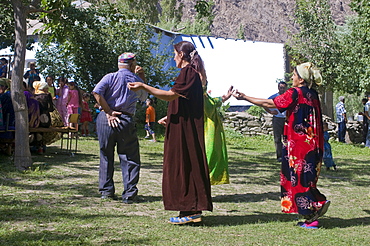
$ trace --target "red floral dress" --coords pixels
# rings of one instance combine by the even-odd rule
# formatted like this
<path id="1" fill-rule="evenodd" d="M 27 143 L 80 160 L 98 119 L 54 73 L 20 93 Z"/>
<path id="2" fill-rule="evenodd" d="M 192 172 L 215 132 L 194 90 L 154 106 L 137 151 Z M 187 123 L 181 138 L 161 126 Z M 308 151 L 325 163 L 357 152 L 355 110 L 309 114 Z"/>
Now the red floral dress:
<path id="1" fill-rule="evenodd" d="M 88 103 L 84 101 L 82 101 L 83 105 L 82 106 L 83 109 L 82 110 L 80 121 L 82 123 L 86 121 L 90 122 L 92 121 L 92 117 L 90 112 L 89 109 Z"/>
<path id="2" fill-rule="evenodd" d="M 322 117 L 319 98 L 316 91 L 307 87 L 296 87 L 290 89 L 285 93 L 275 98 L 274 102 L 276 106 L 281 112 L 286 111 L 286 120 L 284 129 L 283 158 L 280 178 L 281 186 L 281 199 L 282 211 L 286 213 L 298 213 L 304 215 L 310 215 L 321 208 L 326 201 L 326 197 L 320 193 L 316 186 L 322 163 L 323 149 L 323 138 Z"/>

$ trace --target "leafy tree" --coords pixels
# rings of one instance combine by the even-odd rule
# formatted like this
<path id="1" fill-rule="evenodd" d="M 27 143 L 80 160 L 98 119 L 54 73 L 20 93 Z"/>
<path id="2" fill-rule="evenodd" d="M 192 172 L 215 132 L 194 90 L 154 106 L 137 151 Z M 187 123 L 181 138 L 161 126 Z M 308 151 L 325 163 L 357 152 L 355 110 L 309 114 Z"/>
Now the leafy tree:
<path id="1" fill-rule="evenodd" d="M 323 76 L 323 85 L 328 89 L 336 88 L 339 86 L 336 79 L 337 75 L 336 65 L 340 58 L 338 42 L 338 38 L 336 34 L 336 26 L 332 18 L 330 7 L 327 0 L 297 0 L 296 18 L 295 20 L 299 27 L 299 33 L 293 36 L 290 44 L 291 48 L 289 53 L 293 59 L 293 65 L 308 61 L 313 62 L 316 66 L 320 68 Z"/>
<path id="2" fill-rule="evenodd" d="M 197 13 L 193 21 L 188 20 L 186 21 L 182 21 L 182 14 L 183 4 L 177 4 L 176 1 L 170 0 L 161 0 L 161 9 L 158 26 L 165 29 L 178 32 L 180 31 L 185 34 L 210 35 L 211 33 L 210 28 L 212 24 L 214 17 L 212 14 L 212 10 L 214 3 L 212 0 L 206 1 L 195 1 L 194 7 Z"/>
<path id="3" fill-rule="evenodd" d="M 333 118 L 333 110 L 332 91 L 342 87 L 338 80 L 338 74 L 337 65 L 341 60 L 341 56 L 339 50 L 339 44 L 337 34 L 336 32 L 337 28 L 333 20 L 328 0 L 297 0 L 296 16 L 295 20 L 299 27 L 299 32 L 293 36 L 287 49 L 289 54 L 292 58 L 292 65 L 294 66 L 303 62 L 309 61 L 315 64 L 321 71 L 323 79 L 323 85 L 320 89 L 323 103 L 323 112 Z"/>
<path id="4" fill-rule="evenodd" d="M 186 24 L 187 27 L 188 28 L 184 29 L 183 33 L 187 34 L 206 35 L 211 35 L 211 33 L 210 28 L 213 22 L 214 16 L 212 13 L 212 10 L 214 3 L 212 0 L 208 1 L 197 1 L 194 7 L 196 9 L 197 13 L 193 22 L 187 21 Z"/>
<path id="5" fill-rule="evenodd" d="M 0 4 L 0 14 L 1 18 L 0 29 L 0 49 L 1 49 L 14 45 L 14 34 L 15 36 L 14 29 L 14 19 L 12 15 L 13 11 L 13 8 L 9 1 L 1 1 Z"/>
<path id="6" fill-rule="evenodd" d="M 57 8 L 66 3 L 66 0 L 57 1 L 37 0 L 30 1 L 24 0 L 14 0 L 10 1 L 1 1 L 0 4 L 2 16 L 2 20 L 6 20 L 2 26 L 1 36 L 5 37 L 2 46 L 9 45 L 13 39 L 14 41 L 14 63 L 12 71 L 11 96 L 15 114 L 16 129 L 15 136 L 15 144 L 14 163 L 16 167 L 21 170 L 26 170 L 32 165 L 32 161 L 29 148 L 28 135 L 28 114 L 26 100 L 23 91 L 23 71 L 25 59 L 25 54 L 27 46 L 27 18 L 36 18 L 40 12 L 51 13 Z M 9 21 L 13 19 L 14 27 L 13 31 L 9 27 Z"/>
<path id="7" fill-rule="evenodd" d="M 32 165 L 32 161 L 29 149 L 28 136 L 28 115 L 26 102 L 23 92 L 23 71 L 25 58 L 27 22 L 28 18 L 38 19 L 46 23 L 43 31 L 49 42 L 56 42 L 49 51 L 48 55 L 52 54 L 49 64 L 56 63 L 54 59 L 58 59 L 59 51 L 63 49 L 65 55 L 69 55 L 67 59 L 58 63 L 58 68 L 47 70 L 51 72 L 61 70 L 68 74 L 73 74 L 75 79 L 85 82 L 88 89 L 107 71 L 112 71 L 116 66 L 117 54 L 127 51 L 137 52 L 139 60 L 146 69 L 153 83 L 167 79 L 167 72 L 158 69 L 164 58 L 159 56 L 152 55 L 149 48 L 152 42 L 150 42 L 151 34 L 139 18 L 129 13 L 117 11 L 117 7 L 106 3 L 102 9 L 92 8 L 84 10 L 74 8 L 69 0 L 14 0 L 10 1 L 1 1 L 0 6 L 5 19 L 1 34 L 2 45 L 7 46 L 14 39 L 14 63 L 12 73 L 11 91 L 16 121 L 14 164 L 19 170 L 26 170 Z M 10 19 L 15 25 L 14 30 L 9 29 Z M 95 71 L 85 68 L 93 63 Z M 106 42 L 99 42 L 109 36 Z M 156 64 L 150 67 L 151 62 Z M 110 62 L 116 61 L 114 65 Z"/>
<path id="8" fill-rule="evenodd" d="M 116 5 L 121 9 L 125 9 L 125 10 L 134 14 L 141 17 L 145 22 L 152 24 L 154 24 L 158 22 L 158 15 L 159 1 L 157 0 L 117 0 Z"/>
<path id="9" fill-rule="evenodd" d="M 169 83 L 173 76 L 172 71 L 162 68 L 171 55 L 159 50 L 159 45 L 155 42 L 151 41 L 153 33 L 143 21 L 137 16 L 129 12 L 123 7 L 107 3 L 104 4 L 100 4 L 98 9 L 94 6 L 85 9 L 70 7 L 64 9 L 62 14 L 64 17 L 63 25 L 56 22 L 50 22 L 44 32 L 43 41 L 48 40 L 43 46 L 42 50 L 38 55 L 38 62 L 41 68 L 46 72 L 55 76 L 60 76 L 71 77 L 83 88 L 90 91 L 102 77 L 106 74 L 117 70 L 117 56 L 124 52 L 133 52 L 137 54 L 138 63 L 145 69 L 147 77 L 148 83 L 154 86 L 163 86 Z M 49 30 L 53 30 L 52 34 L 48 34 Z M 55 62 L 52 61 L 59 57 Z"/>
<path id="10" fill-rule="evenodd" d="M 177 1 L 175 0 L 161 0 L 160 3 L 159 19 L 159 23 L 155 24 L 157 25 L 164 29 L 172 31 L 179 31 L 183 29 L 183 27 L 178 25 L 181 23 L 183 4 L 184 3 L 180 3 L 177 7 Z"/>
<path id="11" fill-rule="evenodd" d="M 370 58 L 370 2 L 368 1 L 353 0 L 351 4 L 352 10 L 358 14 L 347 19 L 347 24 L 340 28 L 340 41 L 342 56 L 342 62 L 338 66 L 339 75 L 341 88 L 338 88 L 342 91 L 349 93 L 354 93 L 359 94 L 363 92 L 370 92 L 370 83 L 369 79 L 370 75 L 370 70 L 369 66 Z"/>

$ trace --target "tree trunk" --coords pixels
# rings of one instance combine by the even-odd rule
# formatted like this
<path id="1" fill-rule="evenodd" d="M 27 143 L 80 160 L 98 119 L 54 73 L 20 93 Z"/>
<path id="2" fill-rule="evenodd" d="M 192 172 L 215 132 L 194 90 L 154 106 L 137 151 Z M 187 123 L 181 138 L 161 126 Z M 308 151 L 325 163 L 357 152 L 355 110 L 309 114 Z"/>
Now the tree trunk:
<path id="1" fill-rule="evenodd" d="M 322 113 L 328 116 L 333 120 L 334 120 L 333 105 L 333 92 L 331 91 L 324 90 L 322 94 L 322 101 L 321 99 L 322 105 Z"/>
<path id="2" fill-rule="evenodd" d="M 28 13 L 27 9 L 23 5 L 21 0 L 12 0 L 13 10 L 14 10 L 15 30 L 15 41 L 14 64 L 12 72 L 11 93 L 13 105 L 15 113 L 15 142 L 14 163 L 16 168 L 20 170 L 25 170 L 32 166 L 32 162 L 29 144 L 29 132 L 28 109 L 25 96 L 23 92 L 23 78 L 25 58 L 27 37 L 26 17 Z"/>

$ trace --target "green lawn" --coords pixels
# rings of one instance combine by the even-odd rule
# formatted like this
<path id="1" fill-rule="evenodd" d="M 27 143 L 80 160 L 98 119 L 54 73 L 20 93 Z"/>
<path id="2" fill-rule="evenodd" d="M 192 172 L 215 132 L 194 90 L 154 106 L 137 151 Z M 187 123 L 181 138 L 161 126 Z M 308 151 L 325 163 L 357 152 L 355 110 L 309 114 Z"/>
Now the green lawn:
<path id="1" fill-rule="evenodd" d="M 0 245 L 169 245 L 370 245 L 370 150 L 362 146 L 332 142 L 333 152 L 339 171 L 326 171 L 324 167 L 317 187 L 333 202 L 328 212 L 320 221 L 321 229 L 313 230 L 300 228 L 295 226 L 299 216 L 292 214 L 283 214 L 280 209 L 279 186 L 279 164 L 275 162 L 275 155 L 272 137 L 262 137 L 246 138 L 227 130 L 231 181 L 230 185 L 211 186 L 214 205 L 214 212 L 204 212 L 203 224 L 199 226 L 175 226 L 167 223 L 168 218 L 178 214 L 173 211 L 164 211 L 161 199 L 161 190 L 163 142 L 154 143 L 140 138 L 142 163 L 141 175 L 139 185 L 139 202 L 131 205 L 125 205 L 119 201 L 101 201 L 98 191 L 99 150 L 97 140 L 93 138 L 83 138 L 79 141 L 78 154 L 73 157 L 59 152 L 60 142 L 50 146 L 45 156 L 33 155 L 34 167 L 29 171 L 22 173 L 15 170 L 9 157 L 0 154 Z M 115 175 L 117 195 L 122 191 L 121 175 L 118 164 Z"/>

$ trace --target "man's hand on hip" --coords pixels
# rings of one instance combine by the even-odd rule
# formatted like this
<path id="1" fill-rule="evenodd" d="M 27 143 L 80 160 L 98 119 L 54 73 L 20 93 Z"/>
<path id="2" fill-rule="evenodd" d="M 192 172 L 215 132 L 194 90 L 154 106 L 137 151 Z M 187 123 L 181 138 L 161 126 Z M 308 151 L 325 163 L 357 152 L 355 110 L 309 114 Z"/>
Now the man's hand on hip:
<path id="1" fill-rule="evenodd" d="M 107 113 L 106 112 L 106 116 L 108 121 L 108 125 L 112 127 L 118 127 L 119 122 L 120 124 L 120 119 L 116 116 L 123 114 L 120 112 L 115 111 L 111 111 Z"/>

